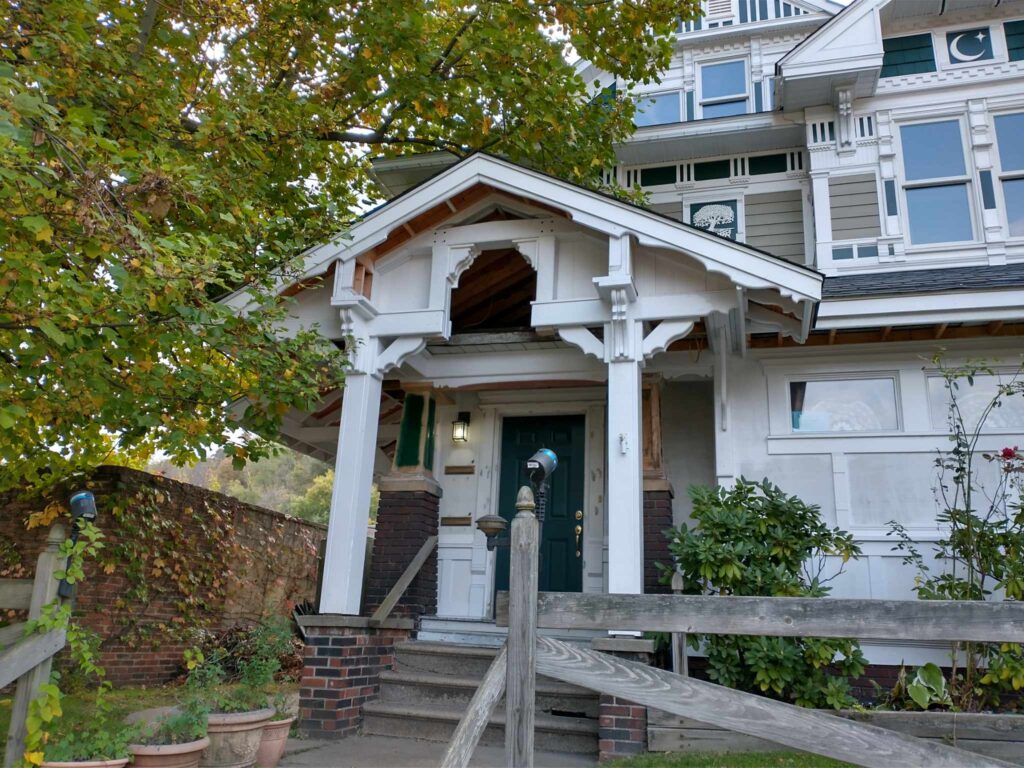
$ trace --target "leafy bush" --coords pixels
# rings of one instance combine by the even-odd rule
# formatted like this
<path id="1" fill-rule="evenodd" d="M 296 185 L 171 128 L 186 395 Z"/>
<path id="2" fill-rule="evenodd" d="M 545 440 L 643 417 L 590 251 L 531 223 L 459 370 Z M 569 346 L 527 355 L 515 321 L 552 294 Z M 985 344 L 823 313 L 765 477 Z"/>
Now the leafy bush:
<path id="1" fill-rule="evenodd" d="M 198 696 L 191 696 L 171 714 L 141 728 L 136 736 L 135 742 L 150 745 L 184 744 L 198 740 L 206 736 L 207 731 L 208 707 Z"/>
<path id="2" fill-rule="evenodd" d="M 138 726 L 124 723 L 114 714 L 106 697 L 110 690 L 110 683 L 104 680 L 98 685 L 93 694 L 87 718 L 66 716 L 61 705 L 61 692 L 54 684 L 43 685 L 42 696 L 34 702 L 28 720 L 39 719 L 38 723 L 27 722 L 28 731 L 45 729 L 44 749 L 45 760 L 53 762 L 65 762 L 95 760 L 111 760 L 125 758 L 129 753 L 128 746 L 139 732 Z M 28 764 L 37 764 L 43 760 L 43 754 L 29 751 L 24 758 Z"/>
<path id="3" fill-rule="evenodd" d="M 241 712 L 264 708 L 270 704 L 266 688 L 274 682 L 275 675 L 281 668 L 281 657 L 292 650 L 292 634 L 289 624 L 283 620 L 259 624 L 244 633 L 243 640 L 228 647 L 213 648 L 208 654 L 199 649 L 185 655 L 189 668 L 188 685 L 195 695 L 206 700 L 214 712 Z M 227 682 L 238 682 L 237 687 L 223 691 L 218 687 Z"/>
<path id="4" fill-rule="evenodd" d="M 844 564 L 861 553 L 850 534 L 822 523 L 819 508 L 788 495 L 767 480 L 756 483 L 741 478 L 733 488 L 691 487 L 693 529 L 684 524 L 668 532 L 675 570 L 661 566 L 667 581 L 676 570 L 684 576 L 684 593 L 706 595 L 823 597 L 830 591 L 829 582 L 841 573 Z M 854 704 L 847 678 L 861 676 L 866 662 L 855 640 L 708 635 L 690 635 L 689 642 L 706 653 L 711 679 L 730 687 L 761 693 L 804 706 L 840 708 Z M 834 573 L 825 576 L 826 557 L 838 558 L 842 563 Z"/>

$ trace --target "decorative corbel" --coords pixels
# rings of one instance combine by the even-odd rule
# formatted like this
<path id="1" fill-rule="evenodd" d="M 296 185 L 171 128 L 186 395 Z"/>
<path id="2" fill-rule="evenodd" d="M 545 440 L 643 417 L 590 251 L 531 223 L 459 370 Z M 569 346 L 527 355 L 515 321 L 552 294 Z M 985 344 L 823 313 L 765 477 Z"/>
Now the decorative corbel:
<path id="1" fill-rule="evenodd" d="M 448 282 L 452 288 L 457 287 L 462 274 L 469 268 L 481 252 L 481 249 L 476 245 L 456 245 L 448 246 Z"/>
<path id="2" fill-rule="evenodd" d="M 836 101 L 839 147 L 851 149 L 854 147 L 855 133 L 852 90 L 848 89 L 841 89 L 836 91 L 835 100 Z"/>

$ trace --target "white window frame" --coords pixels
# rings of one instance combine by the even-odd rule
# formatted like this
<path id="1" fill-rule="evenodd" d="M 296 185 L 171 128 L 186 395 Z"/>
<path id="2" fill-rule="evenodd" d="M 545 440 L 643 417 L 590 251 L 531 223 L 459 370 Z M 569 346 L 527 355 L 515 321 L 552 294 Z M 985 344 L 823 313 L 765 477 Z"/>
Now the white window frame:
<path id="1" fill-rule="evenodd" d="M 704 106 L 744 100 L 746 107 L 744 114 L 749 115 L 752 109 L 752 91 L 750 65 L 749 58 L 741 56 L 737 57 L 731 57 L 698 62 L 698 72 L 695 81 L 695 110 L 700 114 L 690 119 L 704 119 Z M 703 98 L 703 73 L 705 67 L 732 63 L 741 62 L 744 68 L 744 89 L 743 93 L 708 99 Z M 742 115 L 734 115 L 738 117 Z"/>
<path id="2" fill-rule="evenodd" d="M 668 89 L 651 92 L 636 93 L 633 97 L 635 103 L 644 100 L 675 94 L 678 102 L 679 110 L 679 121 L 660 123 L 654 123 L 640 126 L 635 124 L 635 116 L 634 121 L 635 130 L 642 130 L 667 126 L 675 125 L 686 122 L 687 118 L 685 111 L 684 95 L 682 89 Z"/>
<path id="3" fill-rule="evenodd" d="M 788 430 L 788 434 L 800 437 L 830 438 L 850 435 L 863 436 L 890 435 L 900 434 L 904 431 L 898 370 L 880 371 L 835 372 L 825 373 L 806 373 L 794 372 L 784 377 L 784 393 Z M 897 426 L 893 429 L 871 430 L 820 431 L 801 431 L 793 429 L 792 418 L 791 385 L 798 382 L 813 382 L 875 380 L 891 380 L 893 387 L 894 407 Z"/>
<path id="4" fill-rule="evenodd" d="M 1024 180 L 1024 168 L 1016 170 L 1004 171 L 1002 165 L 1001 149 L 995 119 L 1002 116 L 1017 115 L 1024 116 L 1024 104 L 992 113 L 992 135 L 994 139 L 995 148 L 992 171 L 995 177 L 993 181 L 995 198 L 1001 221 L 1008 240 L 1017 241 L 1024 240 L 1024 235 L 1011 235 L 1009 227 L 1009 213 L 1003 189 L 1003 182 L 1009 180 Z"/>
<path id="5" fill-rule="evenodd" d="M 978 243 L 981 227 L 978 218 L 980 206 L 975 199 L 974 160 L 964 112 L 956 112 L 900 121 L 894 126 L 899 152 L 895 164 L 899 189 L 900 216 L 905 236 L 907 252 L 963 247 Z M 915 189 L 965 185 L 968 207 L 968 216 L 971 227 L 971 240 L 918 243 L 913 242 L 911 234 L 911 219 L 907 191 Z M 911 126 L 954 121 L 959 125 L 964 165 L 964 175 L 923 179 L 907 180 L 902 140 L 902 128 Z M 884 198 L 879 199 L 880 206 L 884 204 Z"/>
<path id="6" fill-rule="evenodd" d="M 948 426 L 944 423 L 937 426 L 932 419 L 932 411 L 929 385 L 932 380 L 943 378 L 941 370 L 937 368 L 931 367 L 924 369 L 924 390 L 927 401 L 928 422 L 933 431 L 939 434 L 948 434 Z M 981 431 L 981 435 L 1016 435 L 1024 431 L 1024 427 L 995 428 L 987 427 Z M 992 374 L 996 376 L 1011 375 L 1017 372 L 1016 368 L 1005 366 L 991 367 Z M 990 375 L 986 372 L 977 374 L 975 378 Z"/>

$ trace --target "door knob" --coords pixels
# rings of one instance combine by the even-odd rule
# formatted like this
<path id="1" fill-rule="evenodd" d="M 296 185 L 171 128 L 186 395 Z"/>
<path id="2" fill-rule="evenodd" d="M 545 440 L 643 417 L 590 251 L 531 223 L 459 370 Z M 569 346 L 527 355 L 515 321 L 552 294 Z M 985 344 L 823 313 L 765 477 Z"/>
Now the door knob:
<path id="1" fill-rule="evenodd" d="M 575 514 L 575 519 L 578 521 L 582 520 L 584 516 L 584 514 L 582 510 L 577 510 Z"/>

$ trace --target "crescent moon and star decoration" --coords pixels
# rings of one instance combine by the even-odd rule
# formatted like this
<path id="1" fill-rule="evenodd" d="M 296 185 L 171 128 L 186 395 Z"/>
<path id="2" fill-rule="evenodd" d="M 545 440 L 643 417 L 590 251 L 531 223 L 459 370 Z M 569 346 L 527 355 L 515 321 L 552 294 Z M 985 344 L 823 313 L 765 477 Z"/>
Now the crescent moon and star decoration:
<path id="1" fill-rule="evenodd" d="M 965 64 L 992 60 L 994 56 L 990 31 L 988 27 L 947 33 L 946 38 L 949 60 L 951 64 Z"/>

